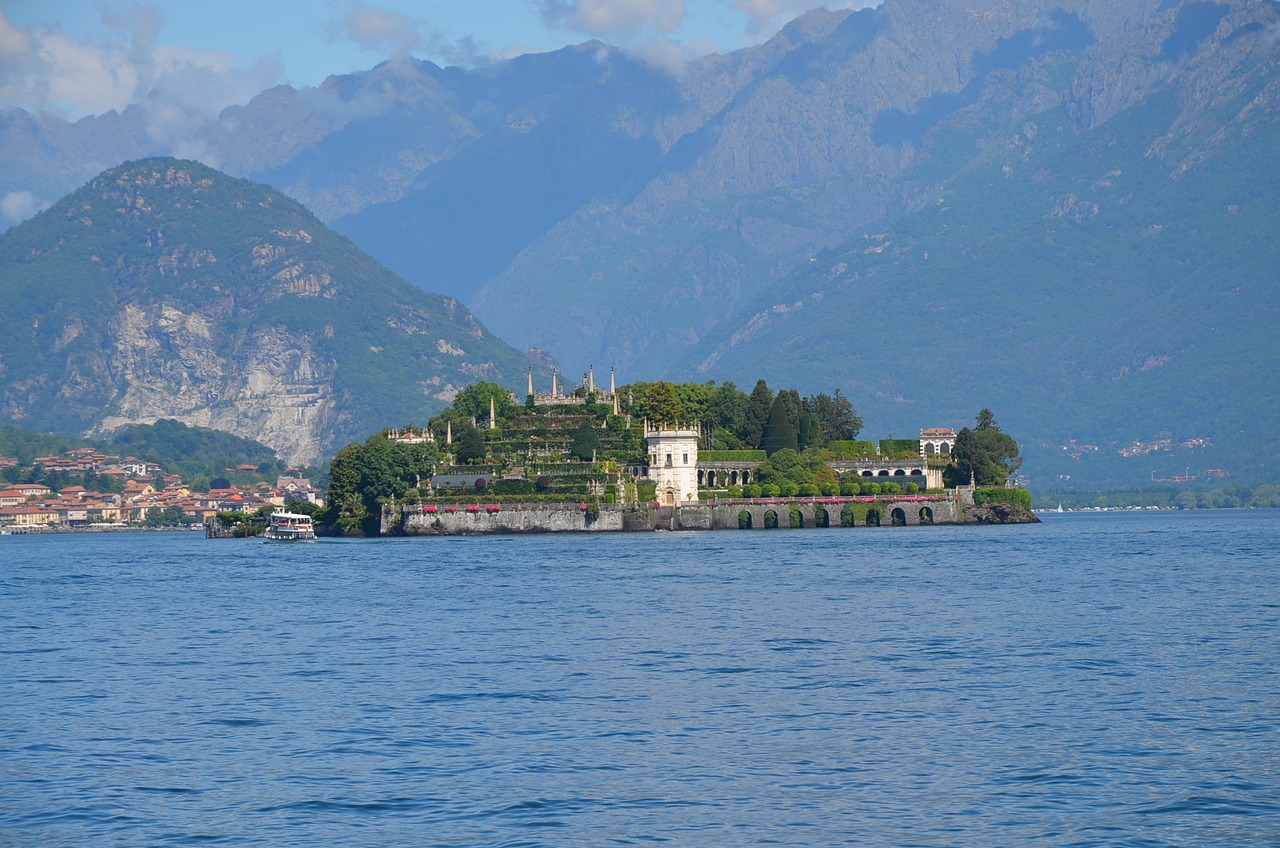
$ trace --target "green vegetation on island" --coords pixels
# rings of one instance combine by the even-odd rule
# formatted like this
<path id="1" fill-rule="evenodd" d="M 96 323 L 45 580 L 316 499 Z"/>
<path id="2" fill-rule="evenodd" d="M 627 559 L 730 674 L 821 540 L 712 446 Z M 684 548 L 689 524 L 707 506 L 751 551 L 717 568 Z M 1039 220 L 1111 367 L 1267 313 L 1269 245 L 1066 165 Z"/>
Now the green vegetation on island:
<path id="1" fill-rule="evenodd" d="M 645 504 L 653 500 L 655 484 L 642 474 L 649 461 L 644 425 L 695 427 L 700 434 L 699 459 L 741 466 L 746 484 L 701 482 L 698 497 L 746 497 L 892 496 L 922 492 L 922 483 L 839 474 L 830 463 L 854 460 L 909 460 L 922 465 L 920 440 L 857 441 L 863 423 L 850 401 L 838 392 L 808 396 L 786 389 L 776 392 L 760 379 L 748 396 L 731 383 L 632 383 L 607 394 L 585 383 L 562 396 L 529 396 L 520 404 L 509 390 L 493 382 L 476 383 L 459 392 L 451 406 L 422 426 L 411 424 L 383 430 L 338 452 L 331 464 L 327 506 L 318 521 L 340 532 L 377 535 L 386 502 L 419 504 L 428 509 L 498 503 L 581 502 L 587 510 L 611 503 Z M 974 430 L 956 443 L 966 451 L 947 472 L 963 485 L 974 474 L 980 487 L 1003 487 L 1019 465 L 1017 444 L 999 429 L 990 410 L 983 409 Z M 1029 507 L 1029 494 L 1019 490 L 1008 502 Z"/>

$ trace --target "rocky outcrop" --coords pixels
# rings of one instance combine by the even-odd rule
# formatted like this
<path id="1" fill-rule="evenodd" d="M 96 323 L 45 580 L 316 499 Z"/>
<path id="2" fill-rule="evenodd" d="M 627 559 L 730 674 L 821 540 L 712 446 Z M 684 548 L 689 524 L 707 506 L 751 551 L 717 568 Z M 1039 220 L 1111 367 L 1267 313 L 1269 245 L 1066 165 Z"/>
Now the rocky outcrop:
<path id="1" fill-rule="evenodd" d="M 317 353 L 309 333 L 294 333 L 281 328 L 261 328 L 227 343 L 217 316 L 200 312 L 186 313 L 168 304 L 143 308 L 130 303 L 108 323 L 111 340 L 93 371 L 109 376 L 119 390 L 111 406 L 89 431 L 100 436 L 126 424 L 149 423 L 164 418 L 253 438 L 276 449 L 289 463 L 306 464 L 316 461 L 328 449 L 326 435 L 332 430 L 337 413 L 333 385 L 338 363 Z"/>
<path id="2" fill-rule="evenodd" d="M 964 510 L 964 523 L 971 524 L 1030 524 L 1041 523 L 1039 519 L 1032 510 L 1019 506 L 1000 503 L 994 503 L 983 506 L 966 506 Z"/>

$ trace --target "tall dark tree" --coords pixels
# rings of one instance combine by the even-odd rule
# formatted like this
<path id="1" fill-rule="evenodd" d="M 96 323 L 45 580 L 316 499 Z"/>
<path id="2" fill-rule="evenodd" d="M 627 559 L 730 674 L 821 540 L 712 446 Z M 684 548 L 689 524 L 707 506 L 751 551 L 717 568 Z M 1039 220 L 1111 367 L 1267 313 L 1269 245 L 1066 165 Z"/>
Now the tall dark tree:
<path id="1" fill-rule="evenodd" d="M 848 399 L 842 395 L 839 389 L 835 389 L 831 395 L 820 394 L 810 399 L 808 405 L 818 419 L 824 445 L 830 442 L 855 439 L 864 424 Z"/>
<path id="2" fill-rule="evenodd" d="M 584 461 L 593 460 L 600 445 L 600 432 L 593 419 L 585 421 L 575 431 L 569 452 L 571 456 Z"/>
<path id="3" fill-rule="evenodd" d="M 1003 486 L 1022 464 L 1017 443 L 994 425 L 994 418 L 990 415 L 987 429 L 975 429 L 963 428 L 957 436 L 952 453 L 952 465 L 956 471 L 949 482 L 953 485 L 974 482 L 979 486 Z M 984 419 L 980 414 L 979 423 Z"/>
<path id="4" fill-rule="evenodd" d="M 360 527 L 366 516 L 366 512 L 360 489 L 361 476 L 362 448 L 360 444 L 351 444 L 339 450 L 330 464 L 330 481 L 326 499 L 327 503 L 326 521 L 335 524 L 345 531 L 352 531 Z"/>
<path id="5" fill-rule="evenodd" d="M 744 422 L 741 435 L 744 443 L 753 447 L 758 447 L 773 405 L 774 397 L 765 380 L 761 378 L 756 384 L 748 399 L 744 417 Z"/>
<path id="6" fill-rule="evenodd" d="M 470 464 L 483 462 L 486 456 L 486 447 L 482 433 L 478 428 L 466 428 L 456 440 L 456 455 L 458 464 Z"/>
<path id="7" fill-rule="evenodd" d="M 761 437 L 760 446 L 770 456 L 779 451 L 787 449 L 796 450 L 798 446 L 797 434 L 789 415 L 789 399 L 784 393 L 780 393 L 773 403 Z"/>
<path id="8" fill-rule="evenodd" d="M 1000 429 L 995 420 L 994 413 L 988 408 L 981 409 L 976 417 L 976 431 L 998 430 Z"/>
<path id="9" fill-rule="evenodd" d="M 821 447 L 821 429 L 816 415 L 806 410 L 800 414 L 799 425 L 797 432 L 798 448 L 803 451 L 811 447 Z"/>

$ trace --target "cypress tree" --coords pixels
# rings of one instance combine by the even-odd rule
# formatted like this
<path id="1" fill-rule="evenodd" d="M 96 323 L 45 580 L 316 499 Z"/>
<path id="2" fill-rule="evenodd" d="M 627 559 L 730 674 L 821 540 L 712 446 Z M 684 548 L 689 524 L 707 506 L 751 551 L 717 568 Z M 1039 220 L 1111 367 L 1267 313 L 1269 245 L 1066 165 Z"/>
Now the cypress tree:
<path id="1" fill-rule="evenodd" d="M 591 461 L 600 445 L 599 429 L 595 425 L 594 420 L 587 420 L 575 432 L 569 453 L 574 457 L 584 461 Z"/>
<path id="2" fill-rule="evenodd" d="M 772 404 L 760 441 L 760 447 L 765 450 L 767 454 L 771 456 L 778 451 L 785 449 L 797 450 L 798 446 L 797 432 L 791 423 L 788 408 L 788 399 L 781 394 Z"/>
<path id="3" fill-rule="evenodd" d="M 773 403 L 773 394 L 764 379 L 759 379 L 748 399 L 745 415 L 745 422 L 741 436 L 744 443 L 754 448 L 760 446 L 762 437 Z"/>

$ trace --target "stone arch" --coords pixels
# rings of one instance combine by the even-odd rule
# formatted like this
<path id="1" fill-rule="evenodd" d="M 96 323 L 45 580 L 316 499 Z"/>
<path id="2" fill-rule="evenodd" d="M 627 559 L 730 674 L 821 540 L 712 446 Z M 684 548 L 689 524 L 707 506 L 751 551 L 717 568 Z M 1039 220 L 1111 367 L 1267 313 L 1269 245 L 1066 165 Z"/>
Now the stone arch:
<path id="1" fill-rule="evenodd" d="M 900 468 L 893 471 L 893 476 L 899 477 L 903 477 L 907 476 L 906 470 Z"/>
<path id="2" fill-rule="evenodd" d="M 906 526 L 907 521 L 905 511 L 900 507 L 894 507 L 890 514 L 891 522 L 892 526 Z"/>
<path id="3" fill-rule="evenodd" d="M 769 508 L 764 514 L 763 524 L 765 529 L 776 529 L 779 525 L 779 517 L 777 511 Z"/>
<path id="4" fill-rule="evenodd" d="M 731 470 L 728 475 L 729 485 L 733 486 L 738 484 L 738 474 L 736 470 Z"/>
<path id="5" fill-rule="evenodd" d="M 934 524 L 934 518 L 932 508 L 926 506 L 921 508 L 919 512 L 919 520 L 921 524 Z"/>
<path id="6" fill-rule="evenodd" d="M 705 472 L 700 468 L 697 473 L 697 482 L 699 489 L 708 486 L 706 478 L 707 472 Z"/>
<path id="7" fill-rule="evenodd" d="M 803 513 L 800 507 L 796 505 L 792 505 L 789 510 L 789 525 L 791 529 L 801 529 L 805 526 Z"/>
<path id="8" fill-rule="evenodd" d="M 941 453 L 944 455 L 950 456 L 951 452 L 951 443 L 943 441 L 941 445 Z"/>
<path id="9" fill-rule="evenodd" d="M 753 525 L 751 512 L 747 510 L 741 510 L 738 515 L 738 525 L 739 529 L 752 529 Z"/>
<path id="10" fill-rule="evenodd" d="M 853 504 L 845 504 L 840 513 L 840 527 L 855 527 L 855 514 Z"/>
<path id="11" fill-rule="evenodd" d="M 707 488 L 716 488 L 717 484 L 717 471 L 713 469 L 707 472 Z"/>
<path id="12" fill-rule="evenodd" d="M 865 470 L 861 472 L 861 476 L 870 478 L 874 476 L 874 472 L 870 470 Z"/>
<path id="13" fill-rule="evenodd" d="M 815 507 L 814 514 L 814 526 L 818 528 L 830 528 L 830 514 L 828 510 L 822 507 Z"/>
<path id="14" fill-rule="evenodd" d="M 882 469 L 878 472 L 877 476 L 886 477 L 890 476 L 890 473 L 888 469 Z"/>
<path id="15" fill-rule="evenodd" d="M 743 470 L 741 473 L 741 485 L 747 485 L 751 483 L 751 472 L 747 470 Z"/>
<path id="16" fill-rule="evenodd" d="M 865 522 L 867 526 L 872 526 L 879 527 L 881 524 L 881 514 L 879 509 L 869 509 L 867 512 Z"/>
<path id="17" fill-rule="evenodd" d="M 925 454 L 926 458 L 932 457 L 936 454 L 935 448 L 932 442 L 925 442 Z"/>

